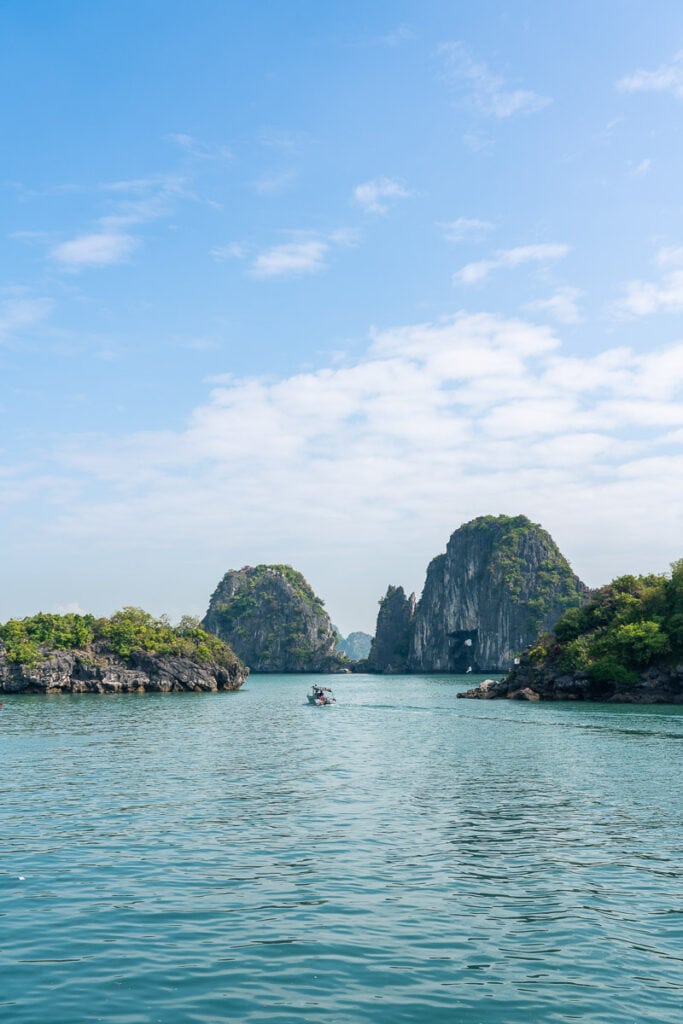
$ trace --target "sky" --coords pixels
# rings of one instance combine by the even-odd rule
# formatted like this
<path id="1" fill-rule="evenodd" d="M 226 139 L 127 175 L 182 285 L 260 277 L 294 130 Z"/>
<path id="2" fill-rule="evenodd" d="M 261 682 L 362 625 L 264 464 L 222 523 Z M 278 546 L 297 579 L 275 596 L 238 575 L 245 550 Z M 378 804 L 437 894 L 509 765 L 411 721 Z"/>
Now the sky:
<path id="1" fill-rule="evenodd" d="M 678 0 L 485 3 L 274 0 L 1 0 L 2 160 L 0 171 L 0 620 L 46 611 L 110 612 L 129 603 L 172 616 L 203 613 L 222 574 L 245 565 L 287 562 L 305 574 L 342 632 L 374 630 L 377 602 L 390 584 L 421 592 L 427 565 L 461 524 L 481 514 L 523 514 L 549 531 L 582 580 L 596 587 L 623 573 L 664 572 L 683 554 L 683 7 Z"/>

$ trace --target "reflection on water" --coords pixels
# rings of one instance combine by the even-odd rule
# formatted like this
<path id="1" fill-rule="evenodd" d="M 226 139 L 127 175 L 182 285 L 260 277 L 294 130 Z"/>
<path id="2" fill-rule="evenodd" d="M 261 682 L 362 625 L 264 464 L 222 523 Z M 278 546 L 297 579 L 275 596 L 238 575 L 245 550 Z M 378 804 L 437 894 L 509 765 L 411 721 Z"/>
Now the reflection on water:
<path id="1" fill-rule="evenodd" d="M 267 1024 L 424 1022 L 476 1024 L 576 1021 L 604 1024 L 649 1021 L 678 1024 L 683 997 L 682 810 L 678 763 L 683 735 L 683 708 L 486 703 L 455 700 L 470 677 L 345 678 L 334 680 L 338 705 L 319 709 L 304 703 L 311 677 L 253 677 L 240 693 L 6 698 L 0 720 L 5 773 L 0 789 L 2 985 L 0 1017 L 9 1024 L 78 1024 L 93 1021 L 122 1024 L 251 1021 Z"/>

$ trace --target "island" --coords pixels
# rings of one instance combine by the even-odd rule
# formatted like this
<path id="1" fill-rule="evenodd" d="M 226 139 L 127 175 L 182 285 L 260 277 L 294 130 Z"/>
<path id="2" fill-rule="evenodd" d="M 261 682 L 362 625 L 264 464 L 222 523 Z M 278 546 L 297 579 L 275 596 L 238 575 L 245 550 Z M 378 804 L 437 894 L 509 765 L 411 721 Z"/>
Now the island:
<path id="1" fill-rule="evenodd" d="M 286 564 L 261 564 L 228 571 L 224 574 L 212 596 L 202 624 L 207 631 L 227 642 L 245 664 L 255 673 L 332 673 L 348 670 L 348 658 L 337 650 L 338 636 L 321 599 L 299 571 Z"/>
<path id="2" fill-rule="evenodd" d="M 157 619 L 140 608 L 126 607 L 106 619 L 87 614 L 39 614 L 23 619 L 12 619 L 0 626 L 0 693 L 11 694 L 175 692 L 180 691 L 236 691 L 245 681 L 249 672 L 227 644 L 205 631 L 193 617 L 186 616 L 174 627 L 164 617 Z"/>
<path id="3" fill-rule="evenodd" d="M 477 518 L 459 527 L 450 537 L 445 552 L 435 557 L 429 564 L 421 597 L 407 596 L 402 587 L 390 586 L 380 604 L 374 641 L 365 666 L 368 671 L 386 673 L 429 673 L 502 672 L 511 666 L 515 654 L 553 626 L 562 613 L 586 602 L 590 589 L 576 576 L 550 534 L 525 516 L 488 515 Z"/>

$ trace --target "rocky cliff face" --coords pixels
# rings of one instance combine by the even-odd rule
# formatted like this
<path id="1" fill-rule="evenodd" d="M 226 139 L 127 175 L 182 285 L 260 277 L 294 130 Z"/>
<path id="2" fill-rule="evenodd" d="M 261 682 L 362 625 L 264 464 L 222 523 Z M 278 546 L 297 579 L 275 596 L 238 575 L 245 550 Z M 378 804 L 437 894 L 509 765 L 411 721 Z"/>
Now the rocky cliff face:
<path id="1" fill-rule="evenodd" d="M 336 650 L 337 637 L 333 626 L 320 600 L 302 575 L 291 567 L 283 565 L 260 565 L 227 572 L 212 595 L 207 613 L 203 621 L 204 628 L 227 642 L 239 657 L 255 672 L 264 673 L 287 672 L 334 672 L 343 664 Z"/>
<path id="2" fill-rule="evenodd" d="M 200 663 L 187 657 L 169 655 L 157 656 L 144 651 L 134 652 L 125 659 L 107 650 L 105 645 L 95 644 L 80 650 L 43 650 L 34 665 L 25 665 L 9 660 L 5 653 L 0 650 L 0 693 L 21 693 L 34 694 L 57 693 L 112 693 L 238 690 L 245 681 L 249 671 L 234 657 L 224 657 L 221 664 L 212 661 Z"/>
<path id="3" fill-rule="evenodd" d="M 370 671 L 390 673 L 399 673 L 407 671 L 412 627 L 416 604 L 414 593 L 407 597 L 402 587 L 389 586 L 386 595 L 380 602 L 375 635 L 367 661 L 367 667 Z"/>
<path id="4" fill-rule="evenodd" d="M 543 632 L 551 628 L 563 612 L 585 600 L 588 590 L 575 575 L 548 533 L 525 517 L 485 516 L 465 524 L 451 536 L 445 553 L 434 559 L 429 566 L 424 589 L 415 613 L 408 663 L 411 671 L 461 672 L 504 671 L 510 667 L 514 657 Z"/>

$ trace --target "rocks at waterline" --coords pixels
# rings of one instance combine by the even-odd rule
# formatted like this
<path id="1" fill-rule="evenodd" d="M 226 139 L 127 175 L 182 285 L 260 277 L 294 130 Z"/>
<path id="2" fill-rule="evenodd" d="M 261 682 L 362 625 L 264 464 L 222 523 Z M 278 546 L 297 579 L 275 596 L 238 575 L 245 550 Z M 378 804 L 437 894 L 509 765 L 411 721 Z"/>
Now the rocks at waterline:
<path id="1" fill-rule="evenodd" d="M 254 673 L 335 672 L 345 669 L 347 661 L 337 650 L 337 635 L 321 599 L 314 592 L 301 573 L 286 565 L 256 565 L 228 571 L 223 577 L 211 598 L 203 624 L 206 630 L 226 641 Z"/>
<path id="2" fill-rule="evenodd" d="M 522 663 L 502 680 L 485 680 L 478 686 L 455 695 L 459 698 L 474 699 L 508 699 L 522 701 L 586 701 L 616 703 L 651 704 L 683 704 L 683 664 L 666 669 L 651 667 L 638 674 L 636 681 L 628 685 L 595 680 L 587 671 L 542 671 L 526 663 Z"/>

